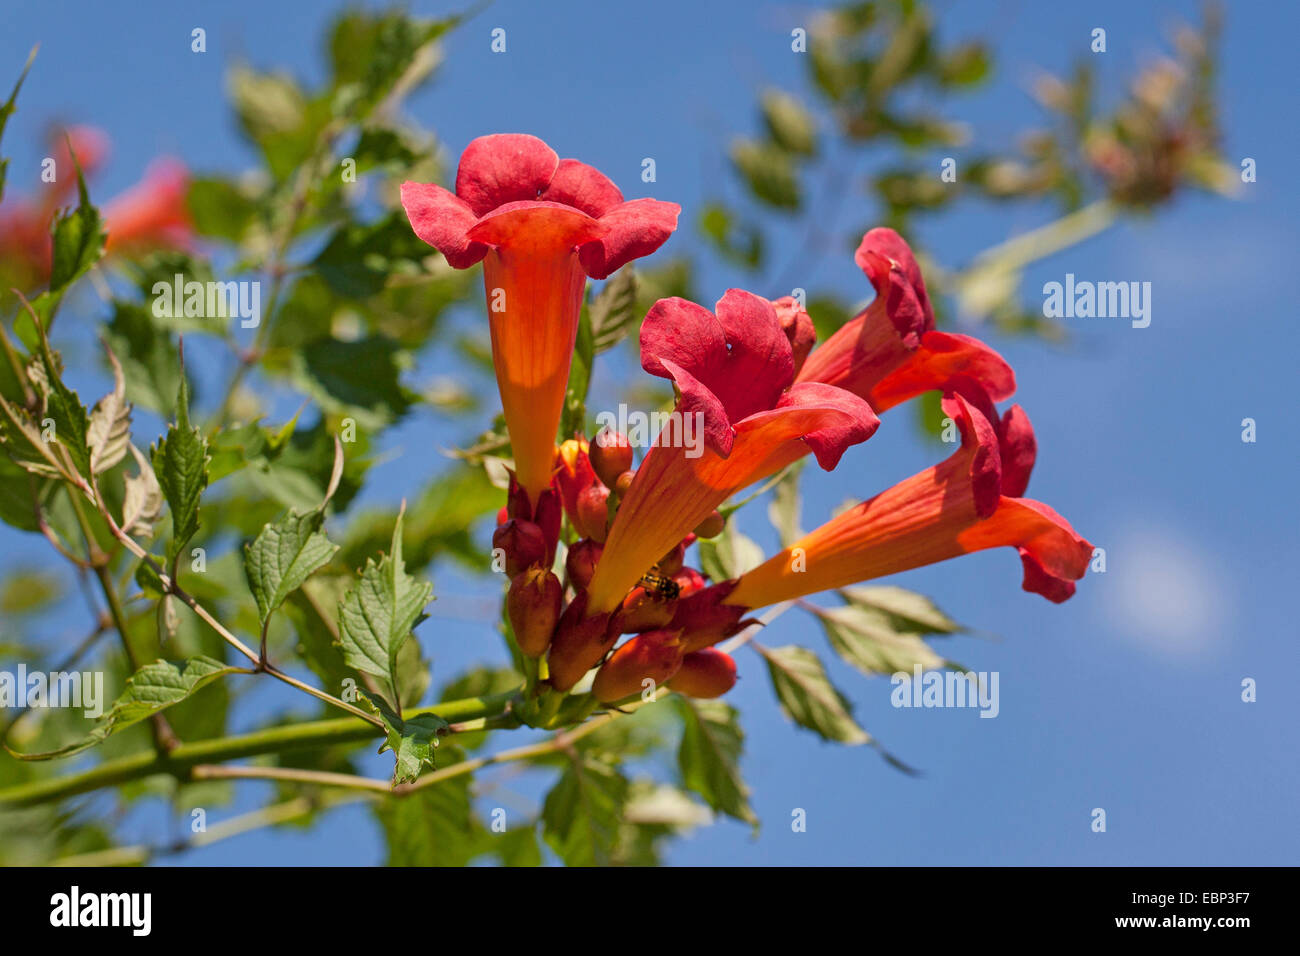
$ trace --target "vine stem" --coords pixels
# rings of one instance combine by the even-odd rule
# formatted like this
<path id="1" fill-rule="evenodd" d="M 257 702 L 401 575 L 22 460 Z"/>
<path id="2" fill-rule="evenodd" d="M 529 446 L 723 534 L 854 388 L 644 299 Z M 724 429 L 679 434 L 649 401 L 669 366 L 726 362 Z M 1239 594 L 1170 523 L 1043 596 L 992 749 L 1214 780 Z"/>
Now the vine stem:
<path id="1" fill-rule="evenodd" d="M 163 774 L 185 779 L 194 767 L 254 756 L 368 741 L 381 736 L 382 730 L 369 723 L 360 723 L 350 718 L 332 718 L 264 729 L 242 735 L 182 743 L 166 755 L 145 751 L 101 763 L 80 773 L 31 781 L 0 789 L 0 806 L 29 806 L 90 792 L 126 782 Z M 461 699 L 419 709 L 415 713 L 435 714 L 451 723 L 504 714 L 517 692 Z"/>

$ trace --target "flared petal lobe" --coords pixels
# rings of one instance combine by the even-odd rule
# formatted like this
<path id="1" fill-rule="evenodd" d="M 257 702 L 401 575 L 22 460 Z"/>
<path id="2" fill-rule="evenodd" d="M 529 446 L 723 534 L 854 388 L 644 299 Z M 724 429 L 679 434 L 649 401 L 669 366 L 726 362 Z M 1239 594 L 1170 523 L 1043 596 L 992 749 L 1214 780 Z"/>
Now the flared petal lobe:
<path id="1" fill-rule="evenodd" d="M 963 396 L 951 395 L 944 407 L 958 421 L 963 433 L 963 448 L 946 460 L 843 513 L 738 580 L 723 603 L 745 607 L 758 607 L 923 566 L 975 551 L 1000 546 L 1015 546 L 1026 558 L 1024 587 L 1057 601 L 1087 569 L 1093 549 L 1062 517 L 1040 502 L 1003 495 L 999 428 Z"/>
<path id="2" fill-rule="evenodd" d="M 826 342 L 812 351 L 799 373 L 799 381 L 818 381 L 842 387 L 868 400 L 877 414 L 929 390 L 947 390 L 958 375 L 977 379 L 995 402 L 1003 400 L 1015 392 L 1015 373 L 997 352 L 973 337 L 935 331 L 933 311 L 918 264 L 906 242 L 893 230 L 879 227 L 866 233 L 855 257 L 876 289 L 876 298 L 867 309 L 836 331 Z"/>

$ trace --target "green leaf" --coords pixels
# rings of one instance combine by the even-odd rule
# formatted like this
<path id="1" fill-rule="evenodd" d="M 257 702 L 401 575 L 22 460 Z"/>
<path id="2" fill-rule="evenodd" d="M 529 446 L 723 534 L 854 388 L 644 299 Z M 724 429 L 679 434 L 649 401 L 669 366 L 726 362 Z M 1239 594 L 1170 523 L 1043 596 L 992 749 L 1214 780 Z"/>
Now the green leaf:
<path id="1" fill-rule="evenodd" d="M 9 118 L 15 110 L 18 95 L 36 56 L 37 47 L 33 47 L 8 99 L 0 108 L 0 138 L 2 138 Z M 3 196 L 8 159 L 0 159 L 0 199 Z"/>
<path id="2" fill-rule="evenodd" d="M 841 596 L 852 605 L 876 610 L 889 617 L 896 627 L 924 634 L 934 633 L 949 634 L 961 632 L 965 628 L 951 619 L 926 596 L 896 586 L 859 586 L 840 589 Z"/>
<path id="3" fill-rule="evenodd" d="M 852 745 L 869 743 L 873 739 L 853 720 L 849 703 L 831 684 L 817 655 L 804 647 L 790 646 L 769 649 L 754 643 L 765 658 L 773 685 L 785 713 L 799 725 L 814 731 L 826 739 Z"/>
<path id="4" fill-rule="evenodd" d="M 833 648 L 846 662 L 866 674 L 892 674 L 900 671 L 911 673 L 914 666 L 919 664 L 923 670 L 941 667 L 945 662 L 924 643 L 919 633 L 899 629 L 889 616 L 870 608 L 850 606 L 819 611 L 817 615 Z"/>
<path id="5" fill-rule="evenodd" d="M 39 530 L 32 502 L 32 482 L 36 480 L 24 467 L 4 454 L 0 454 L 0 520 L 20 530 L 34 532 Z M 0 426 L 5 425 L 5 420 L 0 417 Z"/>
<path id="6" fill-rule="evenodd" d="M 228 180 L 209 178 L 202 178 L 191 181 L 187 194 L 187 206 L 196 232 L 202 236 L 236 242 L 241 240 L 250 226 L 256 221 L 258 209 L 256 200 L 241 186 Z"/>
<path id="7" fill-rule="evenodd" d="M 178 391 L 176 420 L 152 450 L 152 465 L 172 514 L 173 534 L 168 551 L 173 556 L 178 555 L 199 528 L 199 501 L 208 481 L 208 445 L 199 428 L 190 425 L 188 383 L 182 372 Z"/>
<path id="8" fill-rule="evenodd" d="M 733 518 L 727 522 L 722 533 L 711 539 L 701 539 L 698 543 L 700 567 L 702 572 L 716 582 L 731 580 L 763 563 L 764 557 L 761 547 L 754 541 L 743 534 L 735 527 L 736 523 Z"/>
<path id="9" fill-rule="evenodd" d="M 788 547 L 803 536 L 800 526 L 800 506 L 801 502 L 798 485 L 800 471 L 806 459 L 795 463 L 788 474 L 776 485 L 773 497 L 768 510 L 769 519 L 777 531 L 782 547 Z"/>
<path id="10" fill-rule="evenodd" d="M 389 797 L 374 803 L 374 812 L 384 832 L 388 866 L 433 866 L 460 867 L 468 863 L 479 843 L 478 827 L 473 817 L 471 801 L 471 774 L 463 774 L 399 797 Z"/>
<path id="11" fill-rule="evenodd" d="M 801 194 L 798 178 L 794 163 L 789 153 L 777 146 L 739 139 L 731 148 L 731 157 L 734 165 L 744 178 L 754 196 L 763 202 L 780 209 L 795 210 L 801 205 Z"/>
<path id="12" fill-rule="evenodd" d="M 371 336 L 353 341 L 324 338 L 310 342 L 294 353 L 294 378 L 301 388 L 316 399 L 327 412 L 354 417 L 359 427 L 378 429 L 404 416 L 412 403 L 412 396 L 400 383 L 405 353 L 395 341 L 382 336 Z"/>
<path id="13" fill-rule="evenodd" d="M 370 558 L 356 586 L 340 600 L 338 618 L 341 644 L 346 662 L 358 671 L 384 678 L 396 691 L 398 687 L 397 672 L 398 654 L 432 597 L 432 584 L 420 581 L 406 573 L 402 553 L 402 513 L 398 514 L 393 533 L 390 553 L 377 562 Z"/>
<path id="14" fill-rule="evenodd" d="M 459 16 L 435 20 L 411 18 L 400 12 L 376 14 L 360 11 L 350 11 L 336 20 L 332 28 L 329 47 L 339 105 L 354 117 L 363 117 L 401 85 L 413 86 L 430 72 L 438 62 L 431 45 L 459 21 Z"/>
<path id="15" fill-rule="evenodd" d="M 418 263 L 429 255 L 430 249 L 412 230 L 404 214 L 397 211 L 372 224 L 349 222 L 337 230 L 312 264 L 331 289 L 341 296 L 360 299 L 374 295 L 384 288 L 390 276 L 399 271 L 414 273 L 419 271 Z"/>
<path id="16" fill-rule="evenodd" d="M 545 840 L 568 866 L 608 865 L 619 842 L 622 813 L 628 798 L 629 784 L 616 768 L 598 756 L 582 753 L 574 758 L 545 798 L 542 814 Z"/>
<path id="17" fill-rule="evenodd" d="M 90 733 L 81 740 L 44 753 L 14 755 L 25 760 L 42 760 L 73 755 L 95 746 L 112 735 L 190 697 L 208 684 L 239 669 L 205 656 L 198 656 L 188 660 L 179 668 L 171 662 L 160 660 L 142 667 L 128 679 L 127 686 L 108 712 L 102 715 Z"/>
<path id="18" fill-rule="evenodd" d="M 114 385 L 113 390 L 98 402 L 91 411 L 87 433 L 87 444 L 89 452 L 91 473 L 97 475 L 109 470 L 125 457 L 130 444 L 132 407 L 126 398 L 126 387 L 122 368 L 112 350 L 106 346 L 106 353 L 113 373 Z"/>
<path id="19" fill-rule="evenodd" d="M 683 785 L 701 796 L 712 809 L 748 823 L 757 824 L 758 820 L 748 802 L 749 791 L 740 776 L 739 759 L 743 749 L 744 736 L 737 711 L 721 701 L 684 699 L 681 708 L 685 717 L 683 733 L 678 752 L 678 761 Z"/>
<path id="20" fill-rule="evenodd" d="M 106 238 L 100 213 L 90 201 L 79 163 L 76 165 L 79 201 L 75 208 L 57 218 L 50 229 L 53 240 L 51 272 L 47 291 L 36 298 L 32 304 L 44 327 L 48 328 L 67 288 L 102 258 Z M 34 347 L 37 340 L 29 318 L 24 315 L 14 328 L 29 347 Z"/>
<path id="21" fill-rule="evenodd" d="M 590 304 L 589 313 L 593 354 L 598 354 L 615 346 L 630 334 L 638 318 L 637 309 L 638 281 L 635 271 L 630 267 L 624 267 L 608 280 Z"/>
<path id="22" fill-rule="evenodd" d="M 395 763 L 392 786 L 414 782 L 425 769 L 434 769 L 436 752 L 440 742 L 439 738 L 445 735 L 450 725 L 444 720 L 433 714 L 420 714 L 404 719 L 396 714 L 381 700 L 373 700 L 363 695 L 363 699 L 371 704 L 373 709 L 381 718 L 385 724 L 386 739 L 377 752 L 381 754 L 390 750 L 394 753 Z"/>
<path id="23" fill-rule="evenodd" d="M 250 589 L 257 602 L 260 620 L 264 627 L 272 613 L 317 570 L 329 562 L 339 547 L 330 542 L 322 529 L 324 514 L 320 509 L 303 514 L 291 509 L 285 516 L 264 528 L 254 541 L 245 546 L 244 566 Z"/>
<path id="24" fill-rule="evenodd" d="M 506 867 L 536 867 L 541 865 L 542 859 L 535 824 L 531 823 L 525 826 L 511 827 L 500 833 L 488 831 L 482 840 Z"/>
<path id="25" fill-rule="evenodd" d="M 170 335 L 155 325 L 146 309 L 133 303 L 115 301 L 113 317 L 105 328 L 108 344 L 121 363 L 126 384 L 126 398 L 132 402 L 163 415 L 168 411 L 179 389 L 180 367 L 179 350 Z"/>
<path id="26" fill-rule="evenodd" d="M 812 117 L 794 96 L 781 90 L 766 90 L 761 97 L 761 109 L 769 134 L 777 145 L 788 152 L 804 156 L 813 156 L 817 153 L 816 126 Z"/>

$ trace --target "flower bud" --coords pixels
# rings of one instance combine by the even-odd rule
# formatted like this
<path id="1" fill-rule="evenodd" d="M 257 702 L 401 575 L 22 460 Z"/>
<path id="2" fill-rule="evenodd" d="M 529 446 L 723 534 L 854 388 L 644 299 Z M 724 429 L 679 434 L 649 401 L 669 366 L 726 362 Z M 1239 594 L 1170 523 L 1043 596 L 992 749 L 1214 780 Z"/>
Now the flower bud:
<path id="1" fill-rule="evenodd" d="M 532 520 L 541 528 L 547 546 L 545 563 L 548 567 L 554 562 L 563 516 L 561 499 L 553 487 L 541 493 L 535 507 Z"/>
<path id="2" fill-rule="evenodd" d="M 711 515 L 699 524 L 696 528 L 694 532 L 699 538 L 713 538 L 721 534 L 725 527 L 725 520 L 719 510 L 714 510 Z"/>
<path id="3" fill-rule="evenodd" d="M 679 669 L 682 657 L 678 631 L 660 630 L 641 634 L 628 640 L 614 652 L 597 673 L 591 690 L 599 701 L 609 703 L 639 694 L 651 686 L 655 689 L 665 685 Z M 645 680 L 653 681 L 652 685 L 643 684 Z"/>
<path id="4" fill-rule="evenodd" d="M 685 567 L 672 577 L 679 587 L 679 599 L 684 598 L 701 590 L 706 586 L 706 582 L 702 574 L 697 569 Z"/>
<path id="5" fill-rule="evenodd" d="M 678 670 L 669 683 L 671 690 L 696 698 L 716 698 L 728 692 L 737 680 L 735 660 L 727 654 L 714 648 L 705 649 L 684 655 Z"/>
<path id="6" fill-rule="evenodd" d="M 585 439 L 570 439 L 560 445 L 556 458 L 556 483 L 561 493 L 564 509 L 572 521 L 576 513 L 576 500 L 579 493 L 596 481 L 596 476 L 591 466 L 587 453 L 588 445 Z"/>
<path id="7" fill-rule="evenodd" d="M 603 427 L 596 435 L 589 448 L 589 457 L 595 473 L 605 485 L 612 488 L 622 473 L 630 469 L 633 463 L 633 450 L 626 436 L 615 430 Z"/>
<path id="8" fill-rule="evenodd" d="M 670 577 L 682 570 L 686 545 L 680 542 L 676 546 L 660 559 L 656 566 L 660 574 Z"/>
<path id="9" fill-rule="evenodd" d="M 624 600 L 621 606 L 613 615 L 611 627 L 618 633 L 637 633 L 649 630 L 662 628 L 672 620 L 675 606 L 675 600 L 664 600 L 646 591 L 644 587 L 639 586 L 632 589 Z"/>
<path id="10" fill-rule="evenodd" d="M 577 591 L 585 591 L 589 585 L 604 546 L 589 539 L 582 539 L 570 547 L 566 559 L 566 569 L 570 583 Z"/>
<path id="11" fill-rule="evenodd" d="M 576 529 L 584 537 L 603 543 L 608 533 L 608 505 L 609 489 L 602 485 L 594 483 L 577 495 L 576 513 L 573 517 Z"/>
<path id="12" fill-rule="evenodd" d="M 601 661 L 617 639 L 617 633 L 607 634 L 609 614 L 602 614 L 586 617 L 586 592 L 579 592 L 562 614 L 548 654 L 549 682 L 556 689 L 563 692 L 570 689 L 593 667 Z"/>
<path id="13" fill-rule="evenodd" d="M 527 570 L 513 578 L 507 593 L 507 613 L 519 648 L 528 657 L 537 658 L 546 652 L 561 614 L 563 588 L 556 574 L 536 566 Z"/>
<path id="14" fill-rule="evenodd" d="M 505 555 L 505 572 L 512 578 L 530 566 L 544 564 L 547 553 L 547 544 L 541 528 L 533 522 L 519 519 L 510 519 L 496 529 L 493 535 L 493 548 L 502 550 Z"/>

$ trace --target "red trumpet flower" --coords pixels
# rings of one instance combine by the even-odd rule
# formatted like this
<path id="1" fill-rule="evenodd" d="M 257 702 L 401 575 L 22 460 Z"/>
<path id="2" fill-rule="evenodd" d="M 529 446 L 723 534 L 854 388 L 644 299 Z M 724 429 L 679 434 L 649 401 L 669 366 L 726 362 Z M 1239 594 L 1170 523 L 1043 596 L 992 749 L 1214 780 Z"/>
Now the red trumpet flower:
<path id="1" fill-rule="evenodd" d="M 1023 411 L 1014 406 L 1000 421 L 992 415 L 992 403 L 980 393 L 975 403 L 958 393 L 948 393 L 943 408 L 961 426 L 962 447 L 947 460 L 846 511 L 738 579 L 720 603 L 742 608 L 759 607 L 942 561 L 966 553 L 1004 545 L 1018 548 L 1024 568 L 1024 587 L 1057 603 L 1074 594 L 1074 582 L 1085 574 L 1094 549 L 1064 519 L 1043 503 L 1022 497 L 1034 459 L 1033 431 Z M 970 394 L 974 388 L 968 381 L 962 390 Z M 673 627 L 683 626 L 680 611 Z"/>
<path id="2" fill-rule="evenodd" d="M 533 501 L 549 486 L 557 431 L 587 276 L 603 279 L 628 262 L 657 250 L 675 229 L 680 206 L 651 199 L 625 201 L 616 186 L 596 169 L 572 159 L 561 160 L 540 138 L 518 134 L 499 134 L 474 139 L 461 156 L 454 193 L 436 185 L 407 182 L 401 188 L 402 202 L 416 235 L 442 252 L 453 267 L 463 269 L 483 260 L 494 363 L 519 481 Z"/>
<path id="3" fill-rule="evenodd" d="M 875 228 L 866 233 L 854 257 L 875 288 L 877 296 L 868 308 L 838 330 L 823 344 L 811 352 L 798 375 L 798 382 L 821 382 L 842 387 L 866 399 L 878 414 L 926 391 L 945 390 L 958 375 L 976 380 L 994 401 L 1002 401 L 1015 392 L 1014 372 L 998 353 L 973 337 L 934 330 L 934 315 L 920 270 L 907 243 L 893 229 Z"/>
<path id="4" fill-rule="evenodd" d="M 640 330 L 642 365 L 649 373 L 674 380 L 680 393 L 671 427 L 662 432 L 642 463 L 621 502 L 590 586 L 588 612 L 601 613 L 614 610 L 641 575 L 706 519 L 732 493 L 770 475 L 812 450 L 824 470 L 833 469 L 848 446 L 867 440 L 879 424 L 866 401 L 842 389 L 816 382 L 793 384 L 793 350 L 772 302 L 733 288 L 717 304 L 717 315 L 681 298 L 659 300 L 651 309 Z M 697 424 L 696 441 L 689 440 Z"/>

